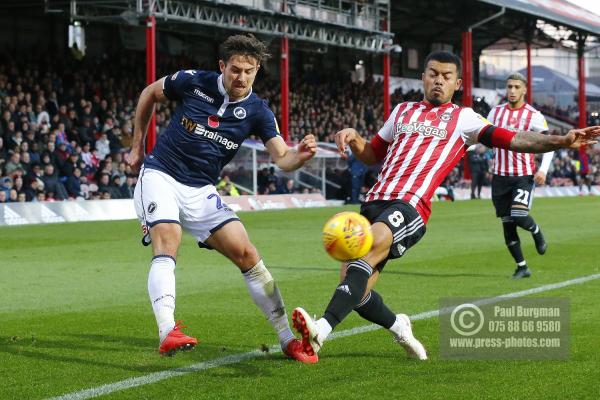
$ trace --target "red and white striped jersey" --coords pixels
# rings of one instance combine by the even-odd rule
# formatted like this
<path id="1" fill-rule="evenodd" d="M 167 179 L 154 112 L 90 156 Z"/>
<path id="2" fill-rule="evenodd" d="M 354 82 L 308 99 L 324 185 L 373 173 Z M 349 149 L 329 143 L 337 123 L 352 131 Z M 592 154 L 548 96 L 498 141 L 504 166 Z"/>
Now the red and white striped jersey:
<path id="1" fill-rule="evenodd" d="M 426 223 L 431 212 L 431 199 L 436 189 L 459 161 L 465 152 L 467 146 L 477 143 L 478 137 L 483 128 L 491 124 L 487 120 L 469 108 L 462 108 L 452 103 L 448 103 L 437 107 L 425 102 L 407 102 L 397 105 L 377 135 L 384 141 L 389 144 L 382 168 L 378 176 L 377 183 L 371 188 L 366 197 L 366 201 L 399 199 L 409 203 L 417 210 Z"/>
<path id="2" fill-rule="evenodd" d="M 548 130 L 548 126 L 543 115 L 529 104 L 525 104 L 521 107 L 513 110 L 509 108 L 508 103 L 495 106 L 488 115 L 488 120 L 496 126 L 514 131 L 531 131 L 542 132 Z M 494 165 L 493 172 L 495 175 L 508 176 L 525 176 L 532 175 L 536 172 L 536 168 L 533 154 L 516 152 L 506 149 L 494 148 Z"/>

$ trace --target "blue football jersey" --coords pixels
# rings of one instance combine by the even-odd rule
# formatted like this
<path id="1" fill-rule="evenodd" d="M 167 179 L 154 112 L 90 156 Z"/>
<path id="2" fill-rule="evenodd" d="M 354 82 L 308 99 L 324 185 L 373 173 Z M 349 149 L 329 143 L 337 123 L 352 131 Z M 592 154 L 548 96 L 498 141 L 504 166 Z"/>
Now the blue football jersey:
<path id="1" fill-rule="evenodd" d="M 191 70 L 182 70 L 165 78 L 163 90 L 166 97 L 179 102 L 169 125 L 159 137 L 153 151 L 144 160 L 145 167 L 159 170 L 168 174 L 179 182 L 191 186 L 198 187 L 217 183 L 222 168 L 234 157 L 244 140 L 250 135 L 256 135 L 265 143 L 279 134 L 275 117 L 265 101 L 252 92 L 243 99 L 231 103 L 222 83 L 222 75 L 214 72 Z"/>

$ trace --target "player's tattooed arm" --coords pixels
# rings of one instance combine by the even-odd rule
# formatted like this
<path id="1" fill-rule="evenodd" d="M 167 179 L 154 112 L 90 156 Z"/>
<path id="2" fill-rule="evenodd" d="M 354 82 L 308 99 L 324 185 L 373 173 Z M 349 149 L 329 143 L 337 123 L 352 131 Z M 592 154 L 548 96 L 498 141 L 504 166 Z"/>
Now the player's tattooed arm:
<path id="1" fill-rule="evenodd" d="M 582 146 L 598 143 L 596 137 L 600 136 L 600 126 L 593 126 L 588 128 L 578 129 L 573 129 L 563 136 L 551 135 L 546 135 L 534 132 L 528 132 L 520 131 L 514 136 L 510 143 L 510 150 L 519 152 L 536 153 L 543 153 L 563 148 L 570 148 L 577 149 Z"/>

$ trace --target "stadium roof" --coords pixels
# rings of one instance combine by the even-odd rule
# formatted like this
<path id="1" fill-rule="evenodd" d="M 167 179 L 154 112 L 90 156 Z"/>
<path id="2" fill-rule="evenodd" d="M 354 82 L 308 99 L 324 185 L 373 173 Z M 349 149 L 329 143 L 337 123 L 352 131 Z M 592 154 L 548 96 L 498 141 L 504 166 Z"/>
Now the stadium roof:
<path id="1" fill-rule="evenodd" d="M 584 31 L 594 35 L 600 36 L 600 17 L 587 10 L 565 0 L 487 0 L 477 0 L 479 1 L 499 6 L 504 6 L 510 9 L 520 11 L 526 14 L 542 19 L 562 24 L 573 29 Z"/>
<path id="2" fill-rule="evenodd" d="M 534 65 L 532 68 L 533 76 L 535 77 L 532 82 L 534 93 L 557 93 L 568 92 L 574 94 L 577 92 L 579 83 L 578 80 L 542 65 Z M 600 87 L 591 83 L 586 83 L 585 86 L 586 98 L 590 101 L 600 101 Z M 526 74 L 526 69 L 521 69 L 519 72 Z"/>
<path id="3" fill-rule="evenodd" d="M 391 3 L 391 31 L 395 34 L 396 40 L 401 42 L 412 41 L 430 43 L 447 43 L 459 48 L 461 44 L 461 34 L 477 23 L 497 14 L 505 7 L 504 13 L 473 29 L 473 49 L 476 54 L 491 46 L 500 44 L 505 48 L 515 48 L 529 38 L 534 48 L 573 47 L 573 30 L 589 36 L 600 37 L 600 18 L 590 12 L 563 0 L 423 0 L 416 2 L 409 0 L 396 0 Z"/>

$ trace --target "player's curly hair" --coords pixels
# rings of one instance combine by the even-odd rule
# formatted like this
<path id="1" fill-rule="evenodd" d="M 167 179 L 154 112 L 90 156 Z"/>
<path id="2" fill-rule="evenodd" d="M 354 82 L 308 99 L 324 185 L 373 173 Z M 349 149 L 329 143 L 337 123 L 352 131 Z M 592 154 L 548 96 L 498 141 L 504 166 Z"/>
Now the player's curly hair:
<path id="1" fill-rule="evenodd" d="M 252 34 L 248 34 L 244 35 L 236 35 L 228 37 L 222 44 L 220 54 L 223 61 L 227 62 L 232 56 L 236 55 L 249 56 L 255 58 L 259 64 L 263 61 L 271 57 L 271 56 L 268 52 L 268 48 L 266 44 L 258 39 Z"/>

